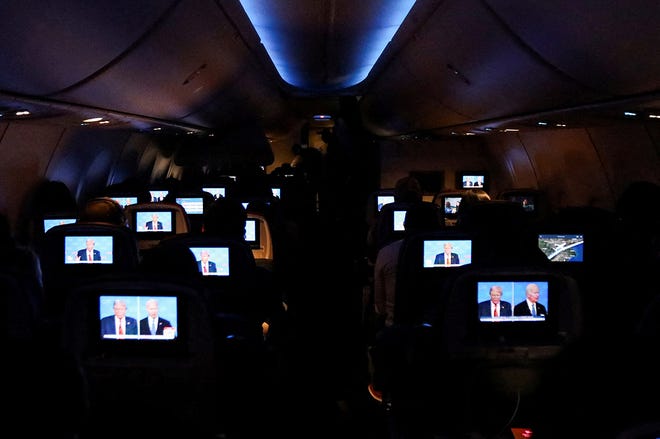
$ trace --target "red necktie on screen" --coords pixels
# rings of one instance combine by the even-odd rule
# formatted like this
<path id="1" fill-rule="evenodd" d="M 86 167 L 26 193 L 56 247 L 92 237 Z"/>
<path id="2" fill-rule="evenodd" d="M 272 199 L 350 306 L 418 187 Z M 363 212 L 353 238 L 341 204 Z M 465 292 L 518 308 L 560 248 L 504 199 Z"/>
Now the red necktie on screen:
<path id="1" fill-rule="evenodd" d="M 204 273 L 208 273 L 208 268 L 206 264 L 204 264 L 203 267 L 203 271 Z"/>
<path id="2" fill-rule="evenodd" d="M 498 307 L 496 305 L 494 308 L 493 315 L 494 317 L 498 317 L 499 315 L 498 311 Z"/>
<path id="3" fill-rule="evenodd" d="M 87 254 L 88 258 L 87 257 L 88 261 L 92 261 L 92 255 L 89 251 Z"/>
<path id="4" fill-rule="evenodd" d="M 123 335 L 124 333 L 124 331 L 122 327 L 122 319 L 119 319 L 118 333 L 119 335 Z"/>

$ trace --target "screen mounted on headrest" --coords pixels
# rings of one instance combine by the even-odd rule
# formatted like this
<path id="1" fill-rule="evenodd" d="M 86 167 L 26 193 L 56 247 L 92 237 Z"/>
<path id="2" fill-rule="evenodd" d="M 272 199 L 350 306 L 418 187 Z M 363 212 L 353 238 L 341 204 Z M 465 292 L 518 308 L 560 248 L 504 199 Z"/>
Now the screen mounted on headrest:
<path id="1" fill-rule="evenodd" d="M 544 322 L 548 316 L 549 308 L 549 282 L 546 280 L 529 278 L 525 280 L 511 279 L 490 280 L 478 281 L 476 294 L 478 317 L 481 322 L 500 322 L 504 321 L 515 322 L 523 321 L 530 322 Z"/>
<path id="2" fill-rule="evenodd" d="M 192 252 L 196 259 L 199 272 L 205 276 L 230 276 L 229 253 L 229 247 L 205 246 L 195 246 L 190 248 L 191 253 Z"/>
<path id="3" fill-rule="evenodd" d="M 245 225 L 245 241 L 252 247 L 260 247 L 260 222 L 255 218 L 247 218 Z"/>
<path id="4" fill-rule="evenodd" d="M 113 236 L 108 236 L 71 235 L 64 237 L 64 264 L 113 264 Z"/>
<path id="5" fill-rule="evenodd" d="M 100 295 L 98 303 L 98 320 L 100 327 L 100 337 L 104 340 L 151 340 L 172 341 L 179 337 L 178 329 L 179 325 L 179 305 L 177 296 L 170 296 Z"/>
<path id="6" fill-rule="evenodd" d="M 572 234 L 547 233 L 538 235 L 538 245 L 551 262 L 584 262 L 584 235 L 580 234 Z"/>
<path id="7" fill-rule="evenodd" d="M 202 215 L 204 212 L 204 203 L 202 197 L 178 197 L 174 200 L 182 206 L 188 215 Z"/>
<path id="8" fill-rule="evenodd" d="M 53 227 L 58 225 L 71 224 L 75 223 L 77 219 L 74 217 L 64 217 L 54 218 L 43 218 L 43 229 L 44 233 Z"/>
<path id="9" fill-rule="evenodd" d="M 204 191 L 212 195 L 214 199 L 216 199 L 227 196 L 226 195 L 226 189 L 223 187 L 204 187 L 203 190 Z"/>
<path id="10" fill-rule="evenodd" d="M 394 201 L 394 196 L 392 195 L 378 195 L 376 200 L 377 208 L 378 211 L 381 211 L 383 206 L 387 204 L 395 202 Z"/>
<path id="11" fill-rule="evenodd" d="M 432 239 L 424 240 L 423 247 L 423 267 L 427 268 L 436 267 L 456 267 L 472 263 L 472 241 L 468 239 L 446 239 L 442 240 Z"/>
<path id="12" fill-rule="evenodd" d="M 168 233 L 175 232 L 174 212 L 171 210 L 136 210 L 134 219 L 135 231 L 139 233 L 154 233 L 163 232 Z"/>

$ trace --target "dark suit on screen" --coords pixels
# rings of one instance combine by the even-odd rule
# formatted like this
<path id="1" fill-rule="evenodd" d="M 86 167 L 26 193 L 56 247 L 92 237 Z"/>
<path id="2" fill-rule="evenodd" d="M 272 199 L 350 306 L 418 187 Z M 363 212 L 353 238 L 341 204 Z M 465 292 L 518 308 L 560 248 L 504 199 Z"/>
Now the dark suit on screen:
<path id="1" fill-rule="evenodd" d="M 149 325 L 148 316 L 140 320 L 139 331 L 140 329 L 140 334 L 151 335 L 151 331 Z M 168 320 L 158 317 L 157 325 L 156 330 L 156 335 L 163 335 L 163 328 L 172 326 Z"/>
<path id="2" fill-rule="evenodd" d="M 217 272 L 217 268 L 215 262 L 209 261 L 208 261 L 208 269 L 210 273 L 213 273 Z M 202 261 L 197 261 L 197 264 L 199 272 L 202 272 Z"/>
<path id="3" fill-rule="evenodd" d="M 491 317 L 491 300 L 486 300 L 478 304 L 478 311 L 480 317 Z M 500 317 L 512 317 L 512 307 L 511 303 L 504 301 L 500 301 L 500 308 L 499 312 Z"/>
<path id="4" fill-rule="evenodd" d="M 157 221 L 156 225 L 154 228 L 154 223 L 153 221 L 150 221 L 146 222 L 146 229 L 149 230 L 163 230 L 163 225 L 161 221 Z"/>
<path id="5" fill-rule="evenodd" d="M 116 335 L 115 322 L 115 316 L 111 315 L 101 319 L 101 331 L 102 335 Z M 126 316 L 125 319 L 126 335 L 137 335 L 138 331 L 138 326 L 136 318 Z"/>
<path id="6" fill-rule="evenodd" d="M 445 262 L 445 254 L 444 252 L 436 255 L 434 262 L 434 264 L 444 264 Z M 450 256 L 451 265 L 452 264 L 459 264 L 460 262 L 458 254 L 452 252 Z"/>
<path id="7" fill-rule="evenodd" d="M 517 304 L 514 308 L 514 316 L 530 316 L 532 315 L 526 300 Z M 536 312 L 537 316 L 547 316 L 547 312 L 545 306 L 539 302 L 536 302 Z"/>
<path id="8" fill-rule="evenodd" d="M 80 261 L 87 261 L 87 251 L 86 249 L 82 249 L 77 251 L 77 256 Z M 93 252 L 92 260 L 95 261 L 101 261 L 101 254 L 99 250 L 94 249 Z"/>

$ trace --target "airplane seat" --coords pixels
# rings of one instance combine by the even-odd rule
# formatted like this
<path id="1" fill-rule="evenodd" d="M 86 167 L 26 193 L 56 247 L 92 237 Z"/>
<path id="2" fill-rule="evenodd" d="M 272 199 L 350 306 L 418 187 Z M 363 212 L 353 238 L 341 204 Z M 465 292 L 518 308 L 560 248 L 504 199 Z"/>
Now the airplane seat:
<path id="1" fill-rule="evenodd" d="M 205 234 L 181 234 L 163 240 L 159 246 L 185 246 L 192 252 L 197 263 L 197 275 L 205 285 L 209 294 L 208 299 L 210 309 L 220 317 L 229 315 L 242 316 L 253 331 L 244 334 L 246 338 L 263 340 L 264 323 L 268 325 L 279 322 L 283 311 L 282 299 L 278 290 L 274 285 L 272 273 L 257 264 L 249 244 L 242 240 Z M 208 274 L 203 272 L 202 263 L 204 251 L 209 256 L 208 260 L 213 263 L 214 267 Z M 233 320 L 221 319 L 223 325 Z M 250 336 L 259 333 L 258 337 Z"/>
<path id="2" fill-rule="evenodd" d="M 257 264 L 249 244 L 244 241 L 227 237 L 204 234 L 181 234 L 162 240 L 157 249 L 173 247 L 186 248 L 194 260 L 197 279 L 203 284 L 210 315 L 218 362 L 219 383 L 223 395 L 232 395 L 222 399 L 222 411 L 237 412 L 234 421 L 241 419 L 241 410 L 255 413 L 267 408 L 256 395 L 263 395 L 270 385 L 270 378 L 274 373 L 286 331 L 287 319 L 281 296 L 273 281 L 272 273 Z M 210 262 L 214 262 L 216 271 L 205 274 L 202 265 L 204 251 L 208 252 Z M 232 428 L 242 428 L 232 423 Z"/>
<path id="3" fill-rule="evenodd" d="M 367 198 L 365 205 L 365 221 L 369 229 L 375 225 L 379 213 L 384 205 L 388 204 L 394 201 L 394 188 L 383 188 L 372 192 Z"/>
<path id="4" fill-rule="evenodd" d="M 209 437 L 217 431 L 219 419 L 225 415 L 218 412 L 220 394 L 218 387 L 215 347 L 208 308 L 201 292 L 195 284 L 156 273 L 133 273 L 91 280 L 74 288 L 67 299 L 64 313 L 61 343 L 63 351 L 70 355 L 81 374 L 86 407 L 80 430 L 81 437 L 95 437 L 106 434 L 108 424 L 119 410 L 123 422 L 143 433 L 148 430 L 159 435 L 182 429 L 192 436 Z M 150 330 L 147 317 L 154 305 L 158 312 L 159 321 L 154 336 Z M 126 322 L 121 332 L 115 327 L 115 309 L 123 308 Z M 167 422 L 145 422 L 145 419 L 167 419 Z"/>
<path id="5" fill-rule="evenodd" d="M 6 215 L 0 213 L 0 312 L 4 316 L 0 336 L 4 340 L 29 340 L 35 337 L 42 316 L 44 296 L 43 291 L 41 263 L 36 252 L 30 246 L 19 244 L 15 238 Z"/>
<path id="6" fill-rule="evenodd" d="M 23 280 L 18 276 L 13 273 L 8 273 L 0 270 L 0 315 L 2 319 L 0 326 L 0 342 L 4 345 L 7 343 L 22 343 L 32 341 L 37 335 L 40 323 L 40 317 L 31 296 L 35 295 L 34 291 L 30 291 Z"/>
<path id="7" fill-rule="evenodd" d="M 79 223 L 104 223 L 125 226 L 127 225 L 126 217 L 124 209 L 117 201 L 109 197 L 96 197 L 85 202 L 78 216 L 77 221 Z"/>
<path id="8" fill-rule="evenodd" d="M 214 201 L 213 195 L 205 191 L 201 189 L 186 189 L 170 190 L 163 200 L 163 202 L 181 205 L 186 213 L 189 225 L 189 231 L 198 233 L 203 231 L 204 217 L 204 213 Z"/>
<path id="9" fill-rule="evenodd" d="M 39 256 L 43 275 L 44 303 L 44 311 L 47 318 L 53 318 L 57 321 L 62 312 L 67 295 L 73 287 L 96 277 L 108 274 L 128 273 L 136 270 L 140 259 L 135 233 L 125 226 L 103 223 L 80 223 L 57 225 L 46 232 Z M 89 253 L 85 251 L 88 244 L 92 247 Z M 90 257 L 86 260 L 86 252 Z"/>
<path id="10" fill-rule="evenodd" d="M 560 356 L 581 340 L 583 335 L 583 317 L 581 292 L 577 283 L 572 277 L 546 266 L 531 267 L 527 265 L 489 268 L 471 267 L 458 275 L 448 287 L 446 307 L 435 324 L 436 332 L 430 343 L 423 344 L 423 353 L 418 353 L 419 364 L 410 366 L 416 373 L 412 380 L 417 393 L 412 395 L 430 405 L 422 414 L 445 413 L 431 428 L 445 429 L 443 422 L 456 429 L 468 428 L 489 437 L 508 427 L 534 427 L 548 421 L 545 407 L 550 377 L 561 375 L 557 368 Z M 493 286 L 500 286 L 502 303 L 509 302 L 500 308 L 501 315 L 494 316 L 490 304 L 490 291 Z M 533 316 L 526 303 L 527 290 L 538 293 L 537 316 Z"/>
<path id="11" fill-rule="evenodd" d="M 539 245 L 551 264 L 558 269 L 575 278 L 580 285 L 585 302 L 591 304 L 585 311 L 585 331 L 597 334 L 614 329 L 610 321 L 602 316 L 607 315 L 606 304 L 616 299 L 612 290 L 613 280 L 623 275 L 622 271 L 630 263 L 626 260 L 623 264 L 611 256 L 619 251 L 619 245 L 612 245 L 622 241 L 617 232 L 615 215 L 611 210 L 590 206 L 570 206 L 559 209 L 534 225 Z M 606 272 L 611 274 L 604 276 Z"/>
<path id="12" fill-rule="evenodd" d="M 396 293 L 394 321 L 398 324 L 422 324 L 434 321 L 434 316 L 441 310 L 443 302 L 442 294 L 444 283 L 469 267 L 473 263 L 472 248 L 472 236 L 464 231 L 453 228 L 444 228 L 439 230 L 421 231 L 405 237 L 400 250 L 396 281 Z M 449 247 L 449 265 L 444 258 L 444 245 Z"/>
<path id="13" fill-rule="evenodd" d="M 500 191 L 494 199 L 512 201 L 520 203 L 527 214 L 533 222 L 543 221 L 551 212 L 546 192 L 542 190 L 533 188 L 516 187 Z"/>
<path id="14" fill-rule="evenodd" d="M 388 244 L 404 237 L 405 233 L 403 223 L 406 211 L 414 204 L 419 203 L 424 203 L 433 204 L 428 202 L 420 201 L 413 202 L 409 201 L 395 201 L 384 205 L 378 214 L 374 226 L 370 230 L 367 239 L 367 255 L 369 259 L 374 262 L 379 250 Z"/>
<path id="15" fill-rule="evenodd" d="M 254 237 L 246 235 L 246 239 L 250 244 L 255 260 L 258 266 L 261 266 L 271 271 L 274 269 L 274 251 L 273 238 L 271 232 L 271 228 L 269 223 L 264 215 L 252 212 L 248 212 L 247 215 L 248 221 L 252 219 L 255 221 L 255 235 Z"/>
<path id="16" fill-rule="evenodd" d="M 660 265 L 660 185 L 649 181 L 636 181 L 627 186 L 617 200 L 615 208 L 616 220 L 616 231 L 615 238 L 609 242 L 610 246 L 603 254 L 603 258 L 611 265 L 616 267 L 614 283 L 611 291 L 635 291 L 638 302 L 630 304 L 635 306 L 634 310 L 630 315 L 631 319 L 630 323 L 635 324 L 635 317 L 654 298 L 657 291 L 657 275 Z"/>
<path id="17" fill-rule="evenodd" d="M 68 187 L 64 182 L 55 180 L 44 180 L 30 193 L 17 223 L 16 236 L 17 240 L 23 244 L 32 246 L 36 249 L 43 238 L 45 232 L 44 225 L 44 219 L 65 219 L 73 221 L 78 217 L 79 208 L 78 203 Z"/>
<path id="18" fill-rule="evenodd" d="M 442 207 L 443 212 L 445 216 L 445 226 L 455 226 L 457 223 L 459 211 L 461 204 L 470 204 L 483 201 L 490 201 L 491 197 L 487 191 L 481 188 L 473 188 L 469 189 L 445 189 L 433 195 L 432 202 Z"/>
<path id="19" fill-rule="evenodd" d="M 470 202 L 466 199 L 461 202 L 458 214 L 456 227 L 473 235 L 474 239 L 473 257 L 479 264 L 484 266 L 531 265 L 546 264 L 548 261 L 546 256 L 539 247 L 537 237 L 532 226 L 521 205 L 517 202 L 501 200 L 485 200 Z"/>
<path id="20" fill-rule="evenodd" d="M 189 233 L 191 230 L 190 220 L 184 208 L 180 204 L 176 203 L 161 201 L 155 202 L 151 202 L 132 204 L 125 207 L 125 211 L 128 227 L 135 232 L 140 251 L 145 250 L 157 245 L 162 238 L 178 234 Z M 160 227 L 150 228 L 147 224 L 152 221 L 152 217 L 155 213 L 162 224 Z"/>

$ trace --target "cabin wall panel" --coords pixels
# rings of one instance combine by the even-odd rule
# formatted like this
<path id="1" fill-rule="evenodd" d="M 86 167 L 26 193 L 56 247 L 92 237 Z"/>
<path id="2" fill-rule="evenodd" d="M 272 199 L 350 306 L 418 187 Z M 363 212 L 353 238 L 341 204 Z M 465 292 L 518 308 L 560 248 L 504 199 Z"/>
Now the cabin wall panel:
<path id="1" fill-rule="evenodd" d="M 551 206 L 555 208 L 570 206 L 588 205 L 602 208 L 611 209 L 614 201 L 604 170 L 597 152 L 587 131 L 583 129 L 565 129 L 550 131 L 537 131 L 529 133 L 520 133 L 520 138 L 531 159 L 539 181 L 539 185 L 546 193 Z"/>
<path id="2" fill-rule="evenodd" d="M 393 188 L 397 180 L 408 175 L 410 171 L 443 171 L 445 189 L 455 189 L 455 172 L 461 170 L 490 170 L 491 162 L 488 158 L 487 151 L 479 139 L 466 138 L 461 140 L 409 141 L 398 141 L 388 140 L 380 143 L 381 162 L 380 163 L 381 169 L 380 188 Z"/>
<path id="3" fill-rule="evenodd" d="M 0 209 L 8 215 L 11 224 L 14 228 L 22 205 L 30 192 L 42 181 L 52 155 L 62 135 L 63 129 L 55 126 L 35 123 L 30 124 L 16 123 L 9 123 L 2 129 L 3 135 L 0 141 L 0 152 L 2 159 L 0 163 Z"/>
<path id="4" fill-rule="evenodd" d="M 145 181 L 150 173 L 153 162 L 148 160 L 146 164 L 142 159 L 149 148 L 156 149 L 155 145 L 150 143 L 151 141 L 147 135 L 140 133 L 134 133 L 129 138 L 121 152 L 115 165 L 111 171 L 108 180 L 108 185 L 117 184 L 121 183 L 127 180 L 136 181 Z"/>
<path id="5" fill-rule="evenodd" d="M 630 182 L 641 180 L 653 181 L 660 184 L 660 158 L 657 147 L 651 134 L 642 124 L 622 124 L 618 126 L 599 127 L 589 129 L 589 133 L 601 158 L 605 171 L 616 198 L 620 195 Z"/>
<path id="6" fill-rule="evenodd" d="M 46 177 L 51 180 L 63 181 L 69 187 L 79 203 L 99 194 L 108 185 L 109 177 L 116 162 L 130 136 L 130 132 L 114 130 L 102 130 L 84 127 L 80 128 L 67 130 L 54 154 L 46 172 Z"/>
<path id="7" fill-rule="evenodd" d="M 491 136 L 486 136 L 485 139 L 490 156 L 496 158 L 493 162 L 495 165 L 491 171 L 491 187 L 498 187 L 498 192 L 491 191 L 491 195 L 495 195 L 504 190 L 518 188 L 525 188 L 538 189 L 538 183 L 534 167 L 527 152 L 518 134 L 495 134 Z"/>

